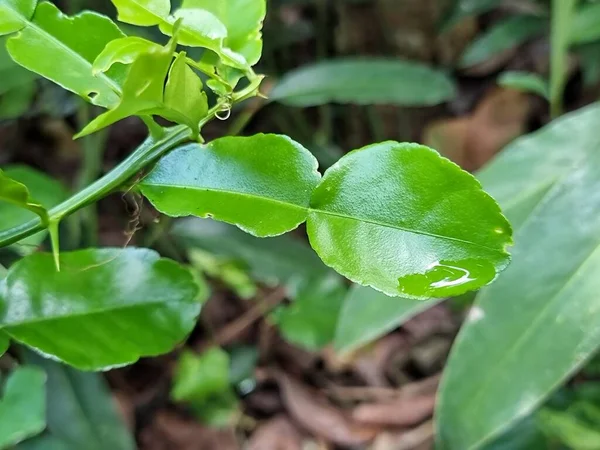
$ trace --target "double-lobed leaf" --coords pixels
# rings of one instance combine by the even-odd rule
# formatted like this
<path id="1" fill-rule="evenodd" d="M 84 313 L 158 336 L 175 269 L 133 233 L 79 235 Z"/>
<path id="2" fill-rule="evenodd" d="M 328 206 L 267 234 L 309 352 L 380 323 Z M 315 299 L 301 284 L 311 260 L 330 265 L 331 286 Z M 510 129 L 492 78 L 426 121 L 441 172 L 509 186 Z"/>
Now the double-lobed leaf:
<path id="1" fill-rule="evenodd" d="M 60 12 L 52 3 L 43 2 L 38 5 L 32 18 L 22 14 L 21 18 L 25 26 L 7 41 L 7 48 L 11 56 L 18 64 L 55 82 L 64 88 L 77 94 L 97 105 L 105 107 L 113 107 L 118 104 L 121 91 L 121 84 L 126 72 L 124 66 L 116 67 L 106 73 L 93 74 L 92 66 L 96 58 L 110 41 L 125 37 L 117 26 L 107 17 L 91 12 L 83 12 L 73 17 L 69 17 Z"/>
<path id="2" fill-rule="evenodd" d="M 269 94 L 270 100 L 279 102 L 292 106 L 305 107 L 333 103 L 380 104 L 393 104 L 405 106 L 422 106 L 438 104 L 451 99 L 455 96 L 456 90 L 454 82 L 445 74 L 418 63 L 393 59 L 370 58 L 356 59 L 349 58 L 317 63 L 302 67 L 291 72 L 284 76 Z"/>
<path id="3" fill-rule="evenodd" d="M 204 146 L 193 144 L 175 150 L 160 161 L 155 168 L 140 184 L 140 190 L 160 211 L 168 215 L 210 217 L 233 224 L 256 236 L 274 236 L 293 229 L 306 220 L 310 243 L 324 262 L 346 277 L 360 284 L 371 286 L 390 295 L 418 298 L 440 297 L 459 294 L 491 282 L 509 261 L 506 248 L 511 242 L 511 229 L 494 200 L 485 193 L 474 178 L 429 148 L 414 144 L 384 143 L 351 152 L 329 169 L 321 181 L 315 158 L 300 145 L 283 136 L 258 135 L 250 138 L 222 138 Z"/>
<path id="4" fill-rule="evenodd" d="M 4 383 L 2 396 L 0 400 L 0 449 L 10 448 L 22 441 L 43 431 L 46 425 L 45 416 L 46 403 L 45 394 L 45 387 L 46 377 L 43 371 L 34 367 L 21 367 L 14 370 Z"/>
<path id="5" fill-rule="evenodd" d="M 61 272 L 55 271 L 51 254 L 39 253 L 28 256 L 11 266 L 0 294 L 0 329 L 11 337 L 43 354 L 62 361 L 83 370 L 101 370 L 134 362 L 140 357 L 162 354 L 170 350 L 192 330 L 203 299 L 207 293 L 189 271 L 173 261 L 159 258 L 158 254 L 149 249 L 92 249 L 60 254 Z"/>
<path id="6" fill-rule="evenodd" d="M 483 185 L 496 196 L 517 228 L 512 264 L 493 285 L 482 291 L 458 337 L 447 366 L 441 389 L 437 417 L 440 449 L 458 449 L 479 448 L 536 408 L 549 394 L 583 364 L 598 349 L 600 310 L 597 273 L 600 269 L 600 217 L 597 212 L 600 208 L 600 159 L 598 152 L 600 140 L 594 128 L 600 119 L 600 106 L 594 105 L 555 121 L 540 131 L 516 141 L 479 174 Z"/>

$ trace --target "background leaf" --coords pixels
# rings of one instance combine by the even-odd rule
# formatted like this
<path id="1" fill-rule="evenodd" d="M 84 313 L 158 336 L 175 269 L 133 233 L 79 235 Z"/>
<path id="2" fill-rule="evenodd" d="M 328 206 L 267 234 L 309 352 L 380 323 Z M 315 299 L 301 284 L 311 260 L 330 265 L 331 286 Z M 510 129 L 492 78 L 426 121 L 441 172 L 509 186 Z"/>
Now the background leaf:
<path id="1" fill-rule="evenodd" d="M 239 262 L 242 267 L 246 267 L 251 276 L 255 279 L 270 286 L 285 285 L 290 296 L 295 296 L 300 288 L 314 281 L 318 282 L 325 278 L 340 278 L 335 272 L 326 266 L 322 262 L 312 249 L 305 243 L 288 235 L 284 235 L 270 238 L 260 239 L 248 234 L 233 226 L 208 219 L 188 218 L 177 221 L 170 233 L 186 248 L 201 248 L 219 256 L 229 258 L 234 262 Z"/>
<path id="2" fill-rule="evenodd" d="M 600 160 L 597 151 L 600 139 L 592 129 L 599 111 L 597 106 L 571 115 L 512 145 L 484 171 L 485 177 L 495 182 L 499 170 L 511 174 L 511 183 L 504 181 L 507 190 L 499 198 L 508 202 L 508 213 L 521 228 L 517 231 L 512 264 L 495 283 L 480 294 L 454 346 L 443 380 L 438 408 L 438 425 L 441 447 L 450 449 L 477 448 L 529 413 L 597 350 L 599 310 L 596 274 L 600 268 L 598 253 L 600 222 L 597 211 L 600 206 L 598 179 Z M 536 152 L 544 152 L 544 160 L 532 160 Z M 522 194 L 508 197 L 508 190 L 520 189 Z M 570 152 L 564 151 L 566 141 Z"/>
<path id="3" fill-rule="evenodd" d="M 525 92 L 534 93 L 544 98 L 549 99 L 549 90 L 547 81 L 537 74 L 526 72 L 508 71 L 502 73 L 498 78 L 498 84 L 501 86 Z"/>
<path id="4" fill-rule="evenodd" d="M 62 272 L 55 272 L 51 255 L 40 253 L 28 256 L 11 266 L 0 299 L 4 305 L 0 319 L 0 328 L 16 340 L 52 357 L 84 370 L 99 370 L 134 362 L 141 356 L 157 355 L 169 351 L 191 331 L 200 309 L 200 301 L 206 297 L 206 287 L 198 285 L 189 271 L 173 261 L 159 258 L 158 254 L 149 249 L 92 249 L 60 254 Z"/>
<path id="5" fill-rule="evenodd" d="M 522 44 L 532 38 L 543 33 L 547 27 L 547 22 L 545 18 L 527 15 L 515 16 L 499 22 L 486 32 L 478 37 L 467 49 L 462 56 L 460 63 L 461 67 L 469 67 L 486 61 L 504 51 L 509 50 Z"/>
<path id="6" fill-rule="evenodd" d="M 28 20 L 30 20 L 34 13 L 37 4 L 37 0 L 3 0 L 0 4 L 0 36 L 18 31 L 23 28 Z"/>
<path id="7" fill-rule="evenodd" d="M 596 3 L 582 4 L 575 12 L 572 19 L 572 23 L 570 27 L 570 44 L 581 44 L 597 40 L 600 36 L 600 4 Z"/>
<path id="8" fill-rule="evenodd" d="M 175 150 L 159 161 L 155 168 L 140 184 L 141 191 L 153 204 L 160 211 L 171 216 L 195 215 L 201 217 L 209 216 L 233 224 L 254 235 L 261 237 L 279 235 L 295 228 L 305 221 L 310 195 L 320 178 L 316 159 L 299 144 L 284 136 L 260 134 L 252 137 L 227 137 L 216 140 L 205 146 L 190 144 Z"/>
<path id="9" fill-rule="evenodd" d="M 27 438 L 42 432 L 45 427 L 45 384 L 46 378 L 44 373 L 40 369 L 29 367 L 16 368 L 7 379 L 3 389 L 3 396 L 0 400 L 0 448 L 9 448 Z"/>
<path id="10" fill-rule="evenodd" d="M 324 62 L 302 67 L 287 74 L 273 89 L 269 95 L 270 100 L 281 102 L 288 105 L 302 107 L 321 105 L 328 103 L 387 104 L 410 106 L 433 105 L 452 99 L 455 95 L 455 86 L 451 79 L 444 74 L 417 63 L 397 60 L 375 59 L 343 59 Z"/>
<path id="11" fill-rule="evenodd" d="M 437 298 L 423 302 L 416 302 L 413 298 L 392 297 L 368 287 L 357 285 L 353 285 L 345 298 L 340 313 L 334 340 L 336 350 L 340 352 L 349 352 L 373 341 L 399 326 L 404 322 L 441 301 Z"/>
<path id="12" fill-rule="evenodd" d="M 33 199 L 26 185 L 12 178 L 4 171 L 0 169 L 0 201 L 4 202 L 23 209 L 28 210 L 40 217 L 43 223 L 47 224 L 49 219 L 47 209 L 37 201 Z"/>
<path id="13" fill-rule="evenodd" d="M 94 104 L 105 107 L 113 107 L 118 103 L 121 90 L 120 86 L 125 74 L 124 67 L 117 67 L 106 73 L 101 73 L 96 76 L 92 73 L 92 64 L 108 42 L 125 36 L 108 17 L 90 12 L 83 12 L 71 18 L 63 14 L 51 3 L 43 2 L 38 5 L 34 16 L 20 32 L 8 40 L 7 47 L 10 54 L 17 63 L 38 74 L 81 96 Z"/>
<path id="14" fill-rule="evenodd" d="M 88 450 L 132 450 L 136 448 L 135 442 L 119 414 L 109 389 L 101 375 L 80 372 L 64 365 L 44 358 L 32 352 L 24 352 L 24 360 L 32 367 L 36 366 L 44 370 L 47 376 L 46 407 L 47 430 L 42 436 L 29 440 L 18 446 L 18 450 L 54 450 L 54 448 L 62 450 L 79 450 L 84 448 Z"/>
<path id="15" fill-rule="evenodd" d="M 325 263 L 354 282 L 373 287 L 389 295 L 419 298 L 442 297 L 460 294 L 491 282 L 508 263 L 507 245 L 511 244 L 511 228 L 495 201 L 484 192 L 476 179 L 426 146 L 385 142 L 351 152 L 328 170 L 312 196 L 307 228 L 311 244 Z"/>

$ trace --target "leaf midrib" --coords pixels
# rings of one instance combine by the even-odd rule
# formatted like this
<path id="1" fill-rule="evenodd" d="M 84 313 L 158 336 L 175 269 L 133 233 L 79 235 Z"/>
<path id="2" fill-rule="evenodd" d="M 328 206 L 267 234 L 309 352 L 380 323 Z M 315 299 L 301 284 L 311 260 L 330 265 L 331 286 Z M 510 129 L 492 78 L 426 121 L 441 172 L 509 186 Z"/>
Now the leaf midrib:
<path id="1" fill-rule="evenodd" d="M 169 300 L 165 301 L 159 300 L 141 303 L 137 303 L 125 305 L 119 305 L 113 308 L 102 308 L 86 312 L 79 312 L 65 316 L 57 316 L 37 318 L 16 323 L 6 324 L 0 324 L 0 331 L 5 330 L 10 334 L 10 328 L 14 328 L 39 323 L 56 321 L 61 320 L 67 320 L 73 318 L 79 318 L 83 317 L 116 312 L 143 307 L 147 307 L 168 306 L 175 303 L 192 304 L 195 302 L 193 301 L 187 302 L 183 300 Z"/>
<path id="2" fill-rule="evenodd" d="M 30 20 L 26 19 L 26 26 L 18 32 L 19 34 L 23 32 L 24 28 L 31 28 L 41 35 L 45 37 L 50 41 L 54 43 L 59 47 L 63 48 L 68 53 L 76 59 L 83 61 L 85 65 L 89 66 L 90 70 L 90 75 L 95 78 L 103 79 L 108 84 L 112 90 L 120 96 L 122 96 L 122 88 L 113 80 L 104 73 L 102 72 L 96 75 L 92 74 L 93 63 L 90 62 L 72 49 L 65 43 L 56 38 L 51 34 L 36 24 L 32 19 Z"/>
<path id="3" fill-rule="evenodd" d="M 188 186 L 170 184 L 148 183 L 142 183 L 142 186 L 148 186 L 180 189 L 185 190 L 193 190 L 224 193 L 254 199 L 261 200 L 298 209 L 304 210 L 308 213 L 313 212 L 320 214 L 336 217 L 398 230 L 419 235 L 471 245 L 480 248 L 503 255 L 508 255 L 505 251 L 497 249 L 478 243 L 469 241 L 454 237 L 441 235 L 433 233 L 381 222 L 375 220 L 349 216 L 341 213 L 308 207 L 303 206 L 276 199 L 259 196 L 254 194 L 223 189 L 205 187 L 201 188 L 187 185 Z"/>

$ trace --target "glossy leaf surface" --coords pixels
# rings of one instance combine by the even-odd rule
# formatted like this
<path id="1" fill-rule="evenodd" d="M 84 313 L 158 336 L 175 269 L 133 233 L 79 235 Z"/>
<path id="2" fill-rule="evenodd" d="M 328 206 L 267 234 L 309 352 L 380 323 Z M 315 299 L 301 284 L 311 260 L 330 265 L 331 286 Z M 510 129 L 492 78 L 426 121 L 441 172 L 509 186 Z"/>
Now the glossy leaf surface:
<path id="1" fill-rule="evenodd" d="M 279 329 L 282 335 L 288 342 L 311 351 L 317 351 L 331 343 L 334 337 L 339 315 L 347 289 L 338 279 L 330 278 L 306 285 L 298 294 L 294 301 L 288 306 L 282 307 L 274 316 Z"/>
<path id="2" fill-rule="evenodd" d="M 420 145 L 385 142 L 351 152 L 328 170 L 312 196 L 307 228 L 311 244 L 325 263 L 356 283 L 373 287 L 389 295 L 419 298 L 442 297 L 460 294 L 487 284 L 508 264 L 509 258 L 506 247 L 512 243 L 510 226 L 494 200 L 482 190 L 476 179 L 431 149 Z"/>
<path id="3" fill-rule="evenodd" d="M 257 64 L 262 52 L 262 43 L 261 30 L 266 11 L 266 0 L 228 0 L 215 2 L 211 0 L 183 0 L 182 9 L 203 9 L 210 12 L 224 24 L 227 30 L 226 47 L 243 56 L 249 65 Z"/>
<path id="4" fill-rule="evenodd" d="M 524 15 L 511 17 L 494 25 L 491 29 L 476 39 L 467 49 L 463 55 L 460 62 L 461 66 L 466 67 L 481 63 L 498 55 L 498 53 L 509 50 L 522 44 L 533 37 L 542 34 L 546 28 L 546 19 L 533 16 Z"/>
<path id="5" fill-rule="evenodd" d="M 23 28 L 33 15 L 37 4 L 37 0 L 2 0 L 0 3 L 0 36 L 16 32 Z"/>
<path id="6" fill-rule="evenodd" d="M 47 430 L 43 435 L 23 443 L 17 450 L 83 450 L 132 450 L 136 448 L 135 442 L 118 411 L 108 386 L 100 374 L 81 372 L 56 362 L 44 358 L 32 352 L 26 352 L 24 358 L 29 367 L 40 367 L 47 375 L 46 391 L 47 407 L 46 412 Z"/>
<path id="7" fill-rule="evenodd" d="M 177 222 L 170 233 L 180 244 L 188 248 L 201 248 L 219 256 L 229 258 L 234 262 L 239 262 L 241 267 L 245 267 L 253 278 L 270 286 L 285 285 L 288 289 L 290 295 L 295 296 L 299 289 L 314 281 L 318 281 L 327 278 L 340 278 L 335 272 L 326 266 L 322 262 L 312 249 L 302 241 L 294 238 L 289 235 L 284 235 L 270 238 L 260 239 L 246 233 L 231 225 L 207 219 L 187 218 Z"/>
<path id="8" fill-rule="evenodd" d="M 43 2 L 38 5 L 33 18 L 20 32 L 8 40 L 7 47 L 10 54 L 16 62 L 30 70 L 43 76 L 99 106 L 112 107 L 118 103 L 121 83 L 125 73 L 123 67 L 95 76 L 92 72 L 92 65 L 97 56 L 101 53 L 107 43 L 124 36 L 117 26 L 107 17 L 91 12 L 83 12 L 71 18 L 63 14 L 51 3 Z"/>
<path id="9" fill-rule="evenodd" d="M 561 118 L 539 132 L 518 141 L 503 152 L 480 176 L 505 206 L 508 214 L 518 226 L 512 264 L 495 283 L 481 293 L 454 346 L 442 384 L 438 412 L 438 426 L 441 448 L 448 449 L 478 448 L 529 413 L 585 361 L 598 347 L 598 324 L 600 307 L 597 294 L 598 288 L 600 220 L 597 211 L 600 206 L 599 183 L 600 157 L 597 151 L 600 139 L 594 129 L 600 111 L 597 105 Z M 500 174 L 504 174 L 504 182 L 500 184 Z"/>
<path id="10" fill-rule="evenodd" d="M 390 104 L 409 106 L 434 105 L 452 99 L 455 94 L 455 86 L 451 79 L 444 74 L 419 64 L 407 61 L 378 59 L 343 59 L 306 66 L 289 73 L 276 85 L 269 95 L 271 101 L 277 101 L 293 106 L 306 107 L 329 103 Z"/>
<path id="11" fill-rule="evenodd" d="M 22 259 L 10 268 L 0 300 L 3 305 L 0 328 L 13 338 L 45 354 L 84 370 L 98 370 L 134 362 L 141 356 L 157 355 L 169 351 L 191 331 L 200 309 L 200 302 L 206 295 L 206 288 L 197 284 L 190 272 L 173 261 L 160 258 L 155 252 L 143 249 L 103 249 L 61 253 L 61 272 L 55 272 L 51 254 L 37 253 Z"/>
<path id="12" fill-rule="evenodd" d="M 424 302 L 417 302 L 413 299 L 400 297 L 390 297 L 369 287 L 354 285 L 344 299 L 337 324 L 334 343 L 337 351 L 344 352 L 349 352 L 371 342 L 397 327 L 414 316 L 438 303 L 438 299 L 429 300 Z"/>
<path id="13" fill-rule="evenodd" d="M 19 367 L 7 379 L 3 389 L 3 395 L 0 401 L 0 448 L 9 448 L 25 439 L 41 432 L 45 427 L 45 384 L 46 378 L 44 372 L 36 368 L 28 367 Z"/>
<path id="14" fill-rule="evenodd" d="M 49 209 L 64 200 L 68 195 L 66 190 L 62 184 L 46 175 L 31 168 L 24 166 L 11 166 L 5 168 L 4 173 L 7 176 L 26 187 L 31 198 L 35 199 L 34 202 L 39 203 L 45 209 Z M 0 201 L 0 230 L 6 230 L 32 219 L 37 216 L 34 212 L 11 203 Z M 40 245 L 46 235 L 46 232 L 40 232 L 21 241 L 18 248 L 20 253 L 28 253 Z"/>
<path id="15" fill-rule="evenodd" d="M 117 39 L 109 42 L 104 49 L 96 58 L 93 64 L 93 70 L 94 74 L 101 72 L 105 72 L 111 68 L 115 63 L 130 64 L 134 62 L 137 57 L 143 53 L 156 52 L 161 50 L 161 46 L 153 42 L 137 36 L 130 36 Z"/>
<path id="16" fill-rule="evenodd" d="M 210 217 L 233 224 L 254 235 L 262 237 L 278 235 L 293 229 L 306 220 L 307 210 L 311 193 L 321 177 L 317 170 L 317 161 L 307 150 L 287 137 L 276 135 L 257 135 L 252 137 L 229 137 L 216 140 L 205 146 L 190 144 L 175 150 L 159 161 L 154 170 L 140 184 L 141 191 L 159 211 L 171 216 L 187 216 Z"/>

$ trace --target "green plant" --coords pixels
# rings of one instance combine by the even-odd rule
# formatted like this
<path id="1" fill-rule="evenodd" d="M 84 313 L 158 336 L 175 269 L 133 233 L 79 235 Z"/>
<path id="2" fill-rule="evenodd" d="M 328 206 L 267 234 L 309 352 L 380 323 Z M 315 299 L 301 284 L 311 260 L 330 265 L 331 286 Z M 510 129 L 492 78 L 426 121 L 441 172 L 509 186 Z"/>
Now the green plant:
<path id="1" fill-rule="evenodd" d="M 126 36 L 109 18 L 89 11 L 68 17 L 50 3 L 31 0 L 2 0 L 0 7 L 0 34 L 9 36 L 5 44 L 12 60 L 106 110 L 84 127 L 77 137 L 84 137 L 129 116 L 139 116 L 149 128 L 150 137 L 123 162 L 73 196 L 47 208 L 26 185 L 6 174 L 0 179 L 1 198 L 12 203 L 0 218 L 0 247 L 18 243 L 48 229 L 54 254 L 34 253 L 11 265 L 0 287 L 2 341 L 13 340 L 81 369 L 98 370 L 135 362 L 139 357 L 167 353 L 191 331 L 208 290 L 201 279 L 193 276 L 187 268 L 148 249 L 93 249 L 59 252 L 59 224 L 71 214 L 118 190 L 141 193 L 164 215 L 209 217 L 233 224 L 256 237 L 280 236 L 305 222 L 312 247 L 325 263 L 346 277 L 392 295 L 422 299 L 463 293 L 490 283 L 508 264 L 507 246 L 511 244 L 511 227 L 494 201 L 473 177 L 425 146 L 387 142 L 350 152 L 321 176 L 316 159 L 303 147 L 286 136 L 225 137 L 203 144 L 202 129 L 212 119 L 226 119 L 234 105 L 258 95 L 262 77 L 252 69 L 262 54 L 261 25 L 265 15 L 265 0 L 216 2 L 204 0 L 186 0 L 173 13 L 168 1 L 114 0 L 120 21 L 139 26 L 157 26 L 170 40 L 165 46 L 134 36 Z M 277 320 L 293 323 L 295 314 L 306 314 L 314 291 L 307 290 L 296 311 L 276 313 Z M 9 222 L 21 207 L 40 216 L 16 223 Z M 183 48 L 201 48 L 201 57 L 192 59 Z M 157 115 L 176 124 L 165 128 L 154 122 Z M 331 338 L 314 337 L 315 347 Z"/>

